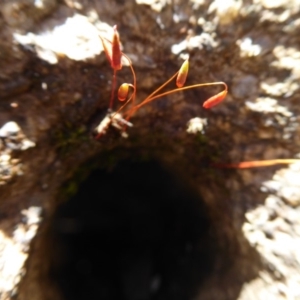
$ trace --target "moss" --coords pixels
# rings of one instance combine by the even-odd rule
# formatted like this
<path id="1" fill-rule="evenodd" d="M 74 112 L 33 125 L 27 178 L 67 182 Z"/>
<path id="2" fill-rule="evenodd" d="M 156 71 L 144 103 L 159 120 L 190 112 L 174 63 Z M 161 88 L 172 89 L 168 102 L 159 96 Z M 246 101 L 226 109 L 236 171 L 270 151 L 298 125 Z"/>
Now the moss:
<path id="1" fill-rule="evenodd" d="M 196 151 L 199 155 L 204 157 L 205 159 L 210 161 L 212 163 L 219 162 L 221 158 L 221 150 L 210 143 L 209 137 L 207 135 L 201 134 L 197 134 L 195 140 L 195 147 L 197 147 Z"/>
<path id="2" fill-rule="evenodd" d="M 55 145 L 58 150 L 60 154 L 65 155 L 72 152 L 73 148 L 79 145 L 84 142 L 90 142 L 90 139 L 87 133 L 85 126 L 81 125 L 75 127 L 75 126 L 69 123 L 65 123 L 63 127 L 58 129 L 54 131 L 53 136 L 53 144 Z"/>
<path id="3" fill-rule="evenodd" d="M 74 181 L 71 181 L 69 182 L 65 185 L 64 186 L 62 192 L 64 193 L 62 194 L 66 196 L 66 198 L 68 198 L 73 196 L 77 193 L 79 185 L 79 184 Z"/>

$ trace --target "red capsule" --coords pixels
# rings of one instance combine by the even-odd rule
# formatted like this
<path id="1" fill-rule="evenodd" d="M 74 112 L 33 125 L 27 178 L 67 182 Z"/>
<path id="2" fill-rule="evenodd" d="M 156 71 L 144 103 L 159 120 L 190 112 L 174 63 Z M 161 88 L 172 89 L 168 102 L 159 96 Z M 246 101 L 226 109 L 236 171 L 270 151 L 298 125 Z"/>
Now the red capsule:
<path id="1" fill-rule="evenodd" d="M 119 70 L 122 68 L 121 57 L 122 59 L 122 54 L 120 46 L 120 43 L 119 34 L 117 30 L 117 26 L 116 25 L 113 27 L 114 31 L 112 43 L 112 50 L 111 67 L 115 70 Z"/>
<path id="2" fill-rule="evenodd" d="M 203 107 L 207 109 L 217 105 L 218 104 L 224 100 L 226 96 L 228 91 L 226 90 L 223 91 L 211 97 L 203 103 Z"/>

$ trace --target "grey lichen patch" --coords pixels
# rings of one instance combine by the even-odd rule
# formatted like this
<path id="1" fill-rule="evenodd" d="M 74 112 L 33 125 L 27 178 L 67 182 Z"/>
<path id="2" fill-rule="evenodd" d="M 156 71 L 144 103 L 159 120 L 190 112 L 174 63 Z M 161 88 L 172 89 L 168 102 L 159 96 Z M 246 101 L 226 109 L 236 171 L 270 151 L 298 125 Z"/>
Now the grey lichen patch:
<path id="1" fill-rule="evenodd" d="M 161 11 L 166 5 L 170 5 L 171 3 L 171 1 L 169 0 L 136 0 L 136 3 L 142 5 L 149 5 L 151 8 L 152 9 L 157 12 L 161 12 Z"/>
<path id="2" fill-rule="evenodd" d="M 286 69 L 291 71 L 290 77 L 289 75 L 287 79 L 289 83 L 291 81 L 296 83 L 298 79 L 298 90 L 299 88 L 299 81 L 300 75 L 299 66 L 298 68 L 300 61 L 300 52 L 298 48 L 294 46 L 295 47 L 286 47 L 282 45 L 279 45 L 274 48 L 273 52 L 276 59 L 272 62 L 272 66 L 273 66 L 279 69 Z"/>
<path id="3" fill-rule="evenodd" d="M 19 245 L 17 244 L 0 231 L 1 255 L 0 254 L 1 272 L 1 282 L 0 286 L 1 292 L 1 299 L 5 299 L 9 298 L 16 292 L 15 288 L 16 284 L 20 281 L 22 273 L 22 269 L 27 256 L 19 247 Z"/>
<path id="4" fill-rule="evenodd" d="M 240 48 L 241 51 L 240 54 L 241 57 L 253 57 L 257 56 L 261 53 L 262 49 L 260 45 L 259 44 L 255 44 L 250 37 L 245 37 L 241 40 L 239 40 L 238 39 L 237 44 Z"/>
<path id="5" fill-rule="evenodd" d="M 196 117 L 191 119 L 190 119 L 187 124 L 187 129 L 186 131 L 191 134 L 202 133 L 204 133 L 205 129 L 205 128 L 207 125 L 207 119 L 203 118 Z"/>
<path id="6" fill-rule="evenodd" d="M 18 243 L 23 252 L 28 252 L 31 241 L 36 234 L 38 229 L 38 226 L 42 219 L 41 216 L 42 211 L 41 207 L 37 207 L 33 206 L 26 209 L 22 210 L 22 222 L 17 225 L 15 230 L 13 234 L 14 240 L 17 244 Z"/>
<path id="7" fill-rule="evenodd" d="M 0 185 L 4 185 L 9 181 L 16 176 L 23 175 L 22 164 L 21 160 L 13 157 L 13 151 L 24 151 L 30 148 L 35 146 L 35 143 L 26 138 L 26 137 L 16 122 L 11 121 L 4 124 L 0 129 L 0 136 L 1 140 L 0 145 Z"/>
<path id="8" fill-rule="evenodd" d="M 99 21 L 99 17 L 95 11 L 91 11 L 88 17 L 80 14 L 74 14 L 72 17 L 65 13 L 64 22 L 57 22 L 57 24 L 53 24 L 53 22 L 45 21 L 42 28 L 38 31 L 28 32 L 25 34 L 14 33 L 15 40 L 23 45 L 34 45 L 39 57 L 53 64 L 58 63 L 59 57 L 66 56 L 77 61 L 95 57 L 95 56 L 100 54 L 103 49 L 99 34 L 108 39 L 112 32 L 112 27 L 105 23 Z M 61 14 L 64 14 L 63 9 Z"/>
<path id="9" fill-rule="evenodd" d="M 250 109 L 254 111 L 256 111 L 264 113 L 276 113 L 288 118 L 292 116 L 292 112 L 288 110 L 286 106 L 280 105 L 279 105 L 277 100 L 275 99 L 264 97 L 258 97 L 255 102 L 246 101 L 246 106 Z M 284 125 L 288 122 L 284 122 L 286 123 L 281 125 Z"/>
<path id="10" fill-rule="evenodd" d="M 226 1 L 218 0 L 212 2 L 208 10 L 208 13 L 216 12 L 216 16 L 218 19 L 218 21 L 221 26 L 225 25 L 229 25 L 233 22 L 238 18 L 240 14 L 240 10 L 242 6 L 242 1 L 240 0 L 234 0 Z"/>
<path id="11" fill-rule="evenodd" d="M 297 0 L 290 1 L 278 0 L 274 1 L 268 0 L 267 0 L 260 1 L 254 1 L 263 8 L 261 22 L 265 21 L 280 22 L 284 22 L 292 18 L 299 13 L 299 1 Z M 277 12 L 276 9 L 280 9 L 280 13 Z"/>
<path id="12" fill-rule="evenodd" d="M 263 299 L 264 295 L 271 293 L 276 296 L 276 299 L 297 299 L 300 295 L 300 271 L 300 258 L 298 250 L 300 246 L 300 213 L 299 164 L 294 164 L 288 168 L 280 170 L 274 175 L 273 179 L 264 183 L 262 188 L 265 192 L 269 191 L 274 194 L 267 197 L 264 204 L 246 213 L 246 222 L 243 226 L 243 230 L 250 243 L 258 249 L 266 263 L 273 269 L 274 280 L 267 272 L 262 272 L 261 277 L 262 282 L 266 283 L 265 289 L 257 295 L 258 299 Z"/>
<path id="13" fill-rule="evenodd" d="M 29 246 L 36 234 L 39 227 L 39 223 L 41 222 L 41 207 L 28 207 L 28 209 L 24 209 L 19 217 L 19 222 L 15 225 L 15 229 L 12 237 L 7 236 L 4 229 L 5 225 L 1 221 L 0 230 L 0 265 L 1 275 L 0 286 L 1 294 L 0 299 L 7 299 L 16 295 L 17 291 L 16 286 L 20 281 L 26 272 L 24 265 L 28 255 Z"/>
<path id="14" fill-rule="evenodd" d="M 271 191 L 276 192 L 276 194 L 287 202 L 287 204 L 293 207 L 300 207 L 300 191 L 299 182 L 300 172 L 299 174 L 300 163 L 296 164 L 292 164 L 289 168 L 283 169 L 277 172 L 273 177 L 273 179 L 268 181 L 263 184 L 263 189 Z"/>

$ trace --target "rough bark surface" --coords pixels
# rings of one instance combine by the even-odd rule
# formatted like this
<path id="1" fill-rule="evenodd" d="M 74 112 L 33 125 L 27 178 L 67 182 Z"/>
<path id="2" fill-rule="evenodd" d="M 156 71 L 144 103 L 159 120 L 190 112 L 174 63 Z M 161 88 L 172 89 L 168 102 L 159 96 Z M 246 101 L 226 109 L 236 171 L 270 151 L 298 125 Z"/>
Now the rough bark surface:
<path id="1" fill-rule="evenodd" d="M 295 158 L 299 153 L 299 146 L 300 46 L 300 0 L 288 1 L 208 1 L 184 0 L 162 1 L 15 0 L 2 2 L 0 8 L 0 299 L 38 300 L 59 299 L 221 299 L 300 299 L 300 183 L 300 165 L 243 170 L 222 169 L 213 165 L 219 163 L 278 158 Z M 112 127 L 97 141 L 93 136 L 93 130 L 106 115 L 110 96 L 112 72 L 103 52 L 99 35 L 109 38 L 113 24 L 118 24 L 123 50 L 132 60 L 137 76 L 137 102 L 143 99 L 178 70 L 184 58 L 191 57 L 188 84 L 223 81 L 229 85 L 229 94 L 224 102 L 210 110 L 202 109 L 203 101 L 220 90 L 214 87 L 173 94 L 143 107 L 131 120 L 134 126 L 127 129 L 128 137 L 123 139 L 118 129 Z M 118 83 L 132 82 L 130 69 L 125 66 L 118 74 Z"/>

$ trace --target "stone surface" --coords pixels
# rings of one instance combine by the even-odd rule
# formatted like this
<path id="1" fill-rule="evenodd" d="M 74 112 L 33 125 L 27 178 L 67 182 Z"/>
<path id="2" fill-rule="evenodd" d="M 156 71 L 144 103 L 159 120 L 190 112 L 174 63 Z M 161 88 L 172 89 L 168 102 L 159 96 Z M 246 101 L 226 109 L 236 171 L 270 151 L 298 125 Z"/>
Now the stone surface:
<path id="1" fill-rule="evenodd" d="M 49 231 L 56 211 L 76 190 L 79 183 L 91 171 L 90 160 L 94 158 L 92 166 L 113 171 L 121 160 L 157 160 L 169 170 L 194 187 L 206 210 L 211 228 L 205 241 L 214 241 L 213 266 L 199 284 L 195 299 L 241 300 L 262 299 L 285 299 L 296 300 L 300 298 L 300 258 L 298 249 L 300 237 L 300 212 L 299 165 L 245 170 L 236 170 L 217 168 L 218 163 L 265 159 L 299 157 L 299 102 L 300 78 L 299 1 L 231 1 L 225 4 L 221 1 L 123 1 L 43 1 L 16 0 L 2 2 L 0 21 L 0 241 L 0 299 L 38 300 L 62 299 L 61 291 L 50 275 L 51 264 L 59 264 L 62 257 L 54 249 Z M 178 70 L 183 60 L 190 57 L 190 68 L 187 84 L 224 81 L 229 85 L 229 93 L 224 102 L 210 110 L 202 110 L 203 101 L 219 91 L 218 87 L 190 90 L 184 93 L 173 94 L 142 107 L 129 121 L 134 125 L 126 130 L 128 137 L 124 139 L 122 110 L 111 126 L 105 122 L 110 95 L 112 72 L 103 52 L 99 34 L 109 40 L 114 23 L 118 25 L 123 50 L 132 61 L 137 75 L 137 102 L 143 99 Z M 148 298 L 165 287 L 160 273 L 150 276 L 153 260 L 148 254 L 134 261 L 133 253 L 123 253 L 133 265 L 124 273 L 123 288 L 128 298 Z M 132 73 L 125 58 L 124 68 L 117 74 L 118 83 L 132 82 Z M 201 247 L 187 242 L 178 264 L 184 266 L 189 256 Z M 130 289 L 137 280 L 149 283 L 149 292 Z M 80 261 L 78 265 L 79 273 L 87 274 L 91 265 L 90 261 Z M 185 286 L 168 286 L 168 292 L 179 296 Z M 93 138 L 94 130 L 100 123 L 104 126 L 99 129 L 104 134 L 98 141 Z M 76 231 L 76 223 L 65 222 L 65 230 Z M 123 187 L 124 197 L 132 190 Z M 99 202 L 110 198 L 108 191 Z M 119 188 L 117 181 L 110 193 Z M 111 222 L 103 214 L 101 220 Z M 140 177 L 147 178 L 147 173 Z"/>

